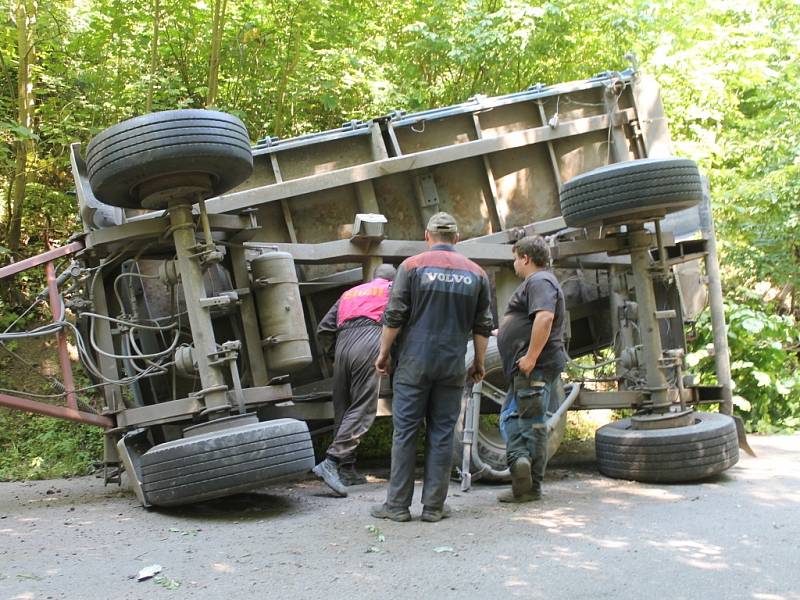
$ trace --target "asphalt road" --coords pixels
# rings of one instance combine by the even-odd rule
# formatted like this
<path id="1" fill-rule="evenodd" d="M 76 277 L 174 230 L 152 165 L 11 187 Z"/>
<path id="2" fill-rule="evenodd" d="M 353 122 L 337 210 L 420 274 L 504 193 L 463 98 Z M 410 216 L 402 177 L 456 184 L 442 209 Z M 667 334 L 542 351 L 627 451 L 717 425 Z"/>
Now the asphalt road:
<path id="1" fill-rule="evenodd" d="M 651 485 L 607 479 L 596 472 L 591 454 L 568 454 L 558 457 L 549 471 L 542 503 L 512 507 L 497 504 L 494 497 L 502 487 L 478 485 L 463 494 L 455 482 L 450 488 L 453 517 L 436 524 L 379 522 L 369 516 L 369 507 L 384 500 L 385 471 L 375 470 L 368 484 L 355 488 L 347 499 L 334 498 L 315 480 L 170 511 L 145 511 L 130 493 L 105 487 L 95 478 L 0 484 L 0 599 L 53 599 L 269 598 L 380 599 L 519 598 L 711 599 L 800 600 L 800 435 L 784 437 L 750 437 L 758 459 L 743 455 L 738 465 L 713 480 L 694 485 Z M 158 578 L 139 582 L 132 576 L 153 563 L 163 568 Z"/>

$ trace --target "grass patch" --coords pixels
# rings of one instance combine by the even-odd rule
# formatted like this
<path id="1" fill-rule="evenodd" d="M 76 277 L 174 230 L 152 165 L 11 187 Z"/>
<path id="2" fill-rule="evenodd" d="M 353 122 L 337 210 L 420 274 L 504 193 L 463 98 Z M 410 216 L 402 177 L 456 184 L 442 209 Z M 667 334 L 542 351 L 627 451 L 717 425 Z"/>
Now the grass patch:
<path id="1" fill-rule="evenodd" d="M 82 475 L 91 472 L 93 463 L 103 459 L 103 432 L 101 428 L 0 407 L 0 481 L 56 478 Z M 60 392 L 52 384 L 52 378 L 61 379 L 54 339 L 35 338 L 11 342 L 0 348 L 0 388 L 43 394 L 52 394 Z M 88 380 L 77 364 L 72 363 L 77 387 L 88 385 Z M 93 398 L 83 396 L 78 399 L 86 405 L 93 404 Z M 56 399 L 53 404 L 64 405 L 64 399 Z M 28 323 L 25 328 L 35 327 L 37 323 Z"/>
<path id="2" fill-rule="evenodd" d="M 103 459 L 103 430 L 98 427 L 79 424 L 53 418 L 0 408 L 0 480 L 48 479 L 84 475 L 91 472 L 93 463 Z"/>

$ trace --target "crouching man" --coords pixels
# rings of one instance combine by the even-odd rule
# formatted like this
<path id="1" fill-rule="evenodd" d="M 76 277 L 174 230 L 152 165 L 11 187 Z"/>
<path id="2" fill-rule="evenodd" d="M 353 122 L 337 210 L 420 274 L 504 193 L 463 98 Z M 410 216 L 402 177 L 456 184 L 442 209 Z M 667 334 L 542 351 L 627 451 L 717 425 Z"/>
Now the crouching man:
<path id="1" fill-rule="evenodd" d="M 396 270 L 392 265 L 382 264 L 376 269 L 374 279 L 346 291 L 327 313 L 318 326 L 317 332 L 322 340 L 335 341 L 334 369 L 333 376 L 334 438 L 326 452 L 326 458 L 313 468 L 313 472 L 319 477 L 339 496 L 347 496 L 347 486 L 365 483 L 367 479 L 355 470 L 356 448 L 375 420 L 379 393 L 380 375 L 375 371 L 374 364 L 379 352 L 382 328 L 381 320 L 388 301 Z"/>

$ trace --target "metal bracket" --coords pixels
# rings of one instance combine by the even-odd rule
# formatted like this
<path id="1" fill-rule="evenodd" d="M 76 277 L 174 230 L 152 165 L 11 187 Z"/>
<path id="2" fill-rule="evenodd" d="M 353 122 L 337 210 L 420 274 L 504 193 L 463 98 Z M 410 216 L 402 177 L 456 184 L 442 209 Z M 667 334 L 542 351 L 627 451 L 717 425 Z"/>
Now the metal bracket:
<path id="1" fill-rule="evenodd" d="M 227 291 L 218 296 L 203 298 L 199 299 L 198 303 L 201 308 L 208 309 L 213 307 L 227 305 L 232 303 L 236 303 L 240 300 L 237 291 Z"/>
<path id="2" fill-rule="evenodd" d="M 438 207 L 439 203 L 439 195 L 433 174 L 429 172 L 419 174 L 418 179 L 420 191 L 420 206 L 424 208 Z"/>

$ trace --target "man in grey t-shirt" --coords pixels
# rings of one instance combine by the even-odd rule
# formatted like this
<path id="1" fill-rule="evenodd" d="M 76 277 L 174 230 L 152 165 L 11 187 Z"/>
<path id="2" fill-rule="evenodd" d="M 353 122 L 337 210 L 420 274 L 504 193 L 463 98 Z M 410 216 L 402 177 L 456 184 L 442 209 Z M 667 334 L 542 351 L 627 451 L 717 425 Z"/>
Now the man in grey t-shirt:
<path id="1" fill-rule="evenodd" d="M 547 460 L 546 412 L 552 398 L 558 404 L 563 395 L 560 378 L 566 359 L 563 343 L 565 308 L 564 294 L 555 276 L 547 270 L 550 260 L 550 253 L 545 241 L 539 236 L 529 236 L 516 242 L 513 248 L 515 273 L 524 280 L 512 295 L 498 331 L 498 347 L 506 377 L 510 384 L 501 415 L 500 426 L 507 443 L 507 460 L 512 476 L 512 490 L 500 494 L 498 498 L 501 502 L 527 502 L 539 499 Z"/>

